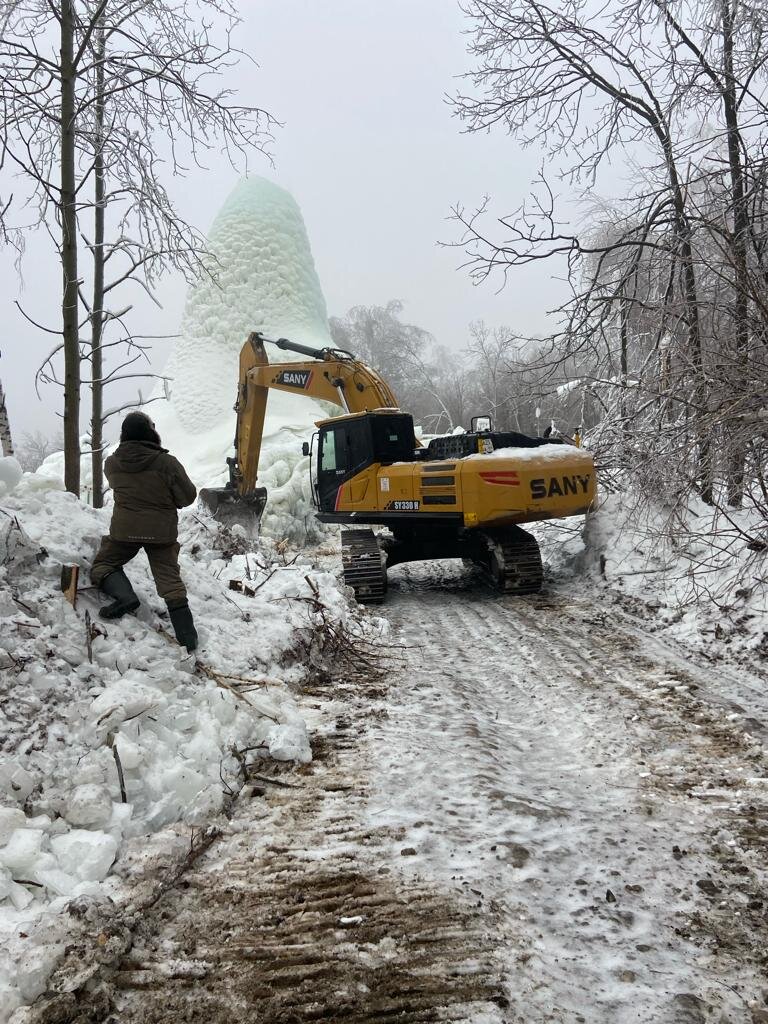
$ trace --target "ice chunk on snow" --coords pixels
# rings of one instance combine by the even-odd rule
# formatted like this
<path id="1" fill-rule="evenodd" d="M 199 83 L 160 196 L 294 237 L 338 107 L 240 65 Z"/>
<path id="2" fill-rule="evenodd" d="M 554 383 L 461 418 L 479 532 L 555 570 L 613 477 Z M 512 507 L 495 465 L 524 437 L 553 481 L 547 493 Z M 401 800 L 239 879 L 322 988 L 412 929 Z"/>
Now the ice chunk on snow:
<path id="1" fill-rule="evenodd" d="M 29 1003 L 38 998 L 45 989 L 45 984 L 51 970 L 51 952 L 37 947 L 27 948 L 16 964 L 16 984 L 24 1001 Z"/>
<path id="2" fill-rule="evenodd" d="M 27 823 L 24 812 L 17 808 L 0 807 L 0 846 L 6 845 L 13 831 L 25 827 Z"/>
<path id="3" fill-rule="evenodd" d="M 10 493 L 17 485 L 20 481 L 23 475 L 23 471 L 18 461 L 12 456 L 0 457 L 0 496 Z"/>
<path id="4" fill-rule="evenodd" d="M 81 881 L 102 881 L 106 876 L 117 854 L 117 842 L 113 837 L 102 832 L 90 831 L 77 829 L 63 835 L 52 837 L 51 847 L 62 871 L 72 875 Z"/>
<path id="5" fill-rule="evenodd" d="M 182 764 L 176 763 L 162 775 L 161 788 L 163 792 L 175 795 L 180 807 L 184 807 L 192 801 L 206 786 L 206 779 L 201 774 Z"/>
<path id="6" fill-rule="evenodd" d="M 14 877 L 21 877 L 28 878 L 33 874 L 36 861 L 39 858 L 45 833 L 39 829 L 20 828 L 13 831 L 7 844 L 0 851 L 0 865 L 8 869 Z"/>
<path id="7" fill-rule="evenodd" d="M 158 693 L 142 683 L 131 681 L 125 677 L 118 683 L 109 685 L 91 704 L 90 715 L 94 723 L 102 725 L 108 722 L 112 729 L 116 724 L 127 719 L 132 719 L 156 705 L 158 698 Z"/>
<path id="8" fill-rule="evenodd" d="M 143 757 L 142 748 L 136 743 L 128 737 L 119 733 L 114 743 L 124 770 L 132 770 L 137 768 L 141 764 Z"/>
<path id="9" fill-rule="evenodd" d="M 14 881 L 11 872 L 6 868 L 0 866 L 0 904 L 6 899 L 10 899 L 16 910 L 23 910 L 32 902 L 33 898 L 27 889 Z"/>
<path id="10" fill-rule="evenodd" d="M 220 786 L 212 785 L 201 791 L 186 809 L 183 818 L 186 823 L 192 825 L 203 825 L 222 810 L 224 794 Z"/>
<path id="11" fill-rule="evenodd" d="M 35 873 L 35 880 L 45 887 L 49 892 L 59 896 L 68 896 L 74 893 L 78 885 L 78 880 L 71 875 L 52 867 L 45 867 L 43 868 L 38 868 Z"/>
<path id="12" fill-rule="evenodd" d="M 268 733 L 269 754 L 276 760 L 287 761 L 291 760 L 303 763 L 308 763 L 313 759 L 305 725 L 300 721 L 294 721 L 289 723 L 273 726 Z"/>
<path id="13" fill-rule="evenodd" d="M 81 826 L 98 826 L 105 825 L 112 816 L 112 800 L 108 789 L 102 785 L 86 784 L 77 786 L 68 800 L 64 816 L 71 824 Z"/>

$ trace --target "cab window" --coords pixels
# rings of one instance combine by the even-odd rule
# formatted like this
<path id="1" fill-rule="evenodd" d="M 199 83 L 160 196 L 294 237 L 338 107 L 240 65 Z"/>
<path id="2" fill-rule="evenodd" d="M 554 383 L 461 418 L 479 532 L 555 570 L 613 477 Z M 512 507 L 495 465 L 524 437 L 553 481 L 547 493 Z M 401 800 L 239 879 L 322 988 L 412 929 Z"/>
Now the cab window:
<path id="1" fill-rule="evenodd" d="M 412 461 L 413 457 L 413 451 L 415 447 L 415 438 L 412 417 L 405 415 L 373 416 L 374 445 L 377 459 L 382 462 Z"/>
<path id="2" fill-rule="evenodd" d="M 321 460 L 320 471 L 335 471 L 337 467 L 336 454 L 336 430 L 329 430 L 324 433 L 322 439 Z"/>

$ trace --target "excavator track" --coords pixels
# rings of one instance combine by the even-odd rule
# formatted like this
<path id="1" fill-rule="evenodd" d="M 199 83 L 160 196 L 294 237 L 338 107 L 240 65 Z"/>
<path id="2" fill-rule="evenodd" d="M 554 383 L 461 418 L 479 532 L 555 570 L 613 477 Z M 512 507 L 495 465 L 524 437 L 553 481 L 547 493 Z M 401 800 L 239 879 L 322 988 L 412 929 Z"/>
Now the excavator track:
<path id="1" fill-rule="evenodd" d="M 342 565 L 345 584 L 353 589 L 358 603 L 381 603 L 384 599 L 387 589 L 386 566 L 377 540 L 372 529 L 342 530 L 341 536 L 342 554 Z"/>
<path id="2" fill-rule="evenodd" d="M 523 595 L 540 592 L 543 580 L 543 568 L 540 550 L 536 539 L 526 531 L 518 527 L 502 531 L 481 531 L 482 539 L 486 547 L 486 556 L 481 564 L 496 589 L 503 593 Z"/>

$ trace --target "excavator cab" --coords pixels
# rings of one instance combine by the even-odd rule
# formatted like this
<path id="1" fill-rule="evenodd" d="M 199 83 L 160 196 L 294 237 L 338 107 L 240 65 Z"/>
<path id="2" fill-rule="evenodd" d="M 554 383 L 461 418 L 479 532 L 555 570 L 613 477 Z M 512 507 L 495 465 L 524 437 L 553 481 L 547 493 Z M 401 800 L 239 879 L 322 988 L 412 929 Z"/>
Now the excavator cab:
<path id="1" fill-rule="evenodd" d="M 316 506 L 322 512 L 334 512 L 341 486 L 373 463 L 413 462 L 416 442 L 412 416 L 395 410 L 376 410 L 374 411 L 348 415 L 321 422 L 317 444 L 317 458 L 313 488 Z"/>

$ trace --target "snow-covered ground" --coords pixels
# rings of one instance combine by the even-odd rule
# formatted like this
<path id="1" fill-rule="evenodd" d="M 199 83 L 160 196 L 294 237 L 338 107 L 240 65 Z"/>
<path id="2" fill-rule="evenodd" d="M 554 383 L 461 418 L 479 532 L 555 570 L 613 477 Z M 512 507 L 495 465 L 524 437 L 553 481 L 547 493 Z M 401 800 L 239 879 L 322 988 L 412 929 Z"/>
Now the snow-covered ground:
<path id="1" fill-rule="evenodd" d="M 122 866 L 130 862 L 133 875 L 149 835 L 166 835 L 166 847 L 217 818 L 240 787 L 244 762 L 261 758 L 309 762 L 312 750 L 304 719 L 296 707 L 294 693 L 323 662 L 323 627 L 357 629 L 358 613 L 332 575 L 312 569 L 307 558 L 284 555 L 274 541 L 263 540 L 257 549 L 241 533 L 223 530 L 194 510 L 181 515 L 181 564 L 202 645 L 194 657 L 175 644 L 162 600 L 157 597 L 143 553 L 127 569 L 143 605 L 137 615 L 107 624 L 98 618 L 99 597 L 89 586 L 87 570 L 102 534 L 108 530 L 109 511 L 89 508 L 44 477 L 27 475 L 10 491 L 13 474 L 3 472 L 8 485 L 0 505 L 0 1021 L 39 995 L 65 944 L 72 921 L 65 909 L 75 898 L 118 899 Z M 80 592 L 74 610 L 59 589 L 61 565 L 80 565 Z"/>
<path id="2" fill-rule="evenodd" d="M 376 672 L 336 678 L 332 689 L 308 698 L 319 726 L 318 758 L 308 765 L 264 770 L 237 806 L 228 833 L 199 860 L 185 881 L 136 924 L 130 948 L 112 957 L 98 987 L 78 987 L 50 1003 L 51 1019 L 72 1020 L 96 1012 L 128 1024 L 216 1024 L 259 1017 L 276 1024 L 312 1019 L 447 1021 L 460 1024 L 754 1024 L 764 1017 L 764 937 L 768 703 L 762 677 L 720 667 L 653 633 L 652 622 L 585 578 L 552 569 L 542 595 L 518 598 L 493 594 L 476 574 L 447 562 L 396 567 L 384 611 L 391 629 Z M 93 939 L 75 945 L 71 968 L 89 955 Z"/>
<path id="3" fill-rule="evenodd" d="M 762 957 L 768 772 L 766 675 L 712 665 L 681 646 L 654 636 L 651 619 L 625 611 L 620 600 L 582 578 L 553 570 L 542 596 L 520 599 L 496 596 L 455 564 L 401 567 L 391 574 L 388 617 L 407 654 L 407 676 L 390 694 L 387 719 L 381 723 L 369 813 L 372 827 L 401 830 L 412 855 L 400 863 L 407 872 L 437 880 L 503 912 L 499 943 L 506 952 L 511 1021 L 665 1022 L 718 1020 L 751 1024 L 763 1010 Z"/>
<path id="4" fill-rule="evenodd" d="M 554 575 L 576 575 L 593 586 L 596 600 L 620 598 L 624 607 L 645 617 L 649 627 L 700 651 L 715 662 L 730 660 L 746 665 L 765 665 L 768 658 L 768 556 L 765 521 L 752 509 L 721 511 L 692 498 L 688 506 L 663 507 L 641 496 L 629 484 L 623 492 L 601 496 L 599 511 L 587 517 L 585 529 L 579 519 L 533 525 Z"/>

